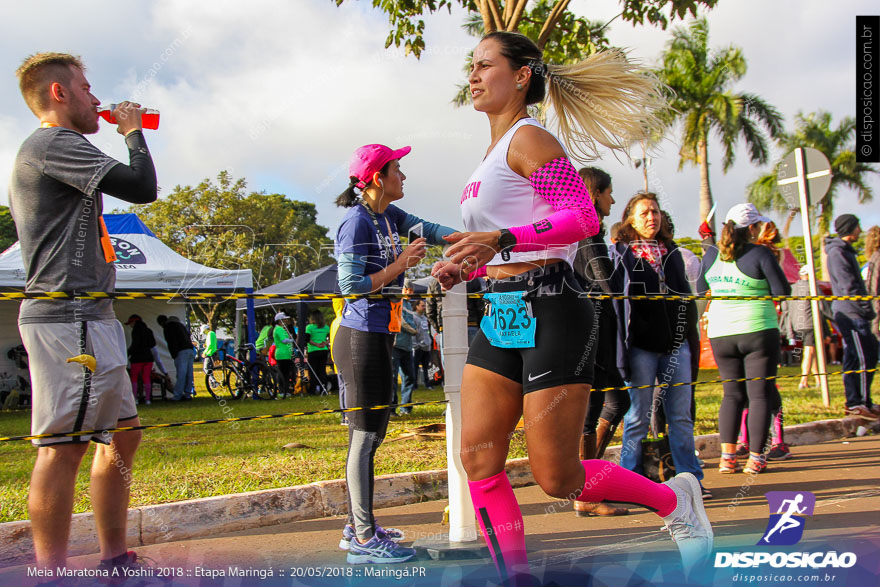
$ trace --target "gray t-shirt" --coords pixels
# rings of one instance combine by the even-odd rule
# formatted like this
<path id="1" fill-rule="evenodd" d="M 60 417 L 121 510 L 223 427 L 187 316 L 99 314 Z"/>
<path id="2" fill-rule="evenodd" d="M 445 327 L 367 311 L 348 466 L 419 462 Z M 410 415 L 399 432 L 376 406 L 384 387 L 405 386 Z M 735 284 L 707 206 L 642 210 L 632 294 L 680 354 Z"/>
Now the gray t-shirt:
<path id="1" fill-rule="evenodd" d="M 106 262 L 100 240 L 99 220 L 103 209 L 102 195 L 97 186 L 110 169 L 119 162 L 103 153 L 78 132 L 59 127 L 37 129 L 21 146 L 14 165 L 10 187 L 10 209 L 17 228 L 27 278 L 26 291 L 64 292 L 115 291 L 115 267 Z M 24 300 L 21 305 L 18 323 L 64 323 L 115 318 L 111 300 Z"/>

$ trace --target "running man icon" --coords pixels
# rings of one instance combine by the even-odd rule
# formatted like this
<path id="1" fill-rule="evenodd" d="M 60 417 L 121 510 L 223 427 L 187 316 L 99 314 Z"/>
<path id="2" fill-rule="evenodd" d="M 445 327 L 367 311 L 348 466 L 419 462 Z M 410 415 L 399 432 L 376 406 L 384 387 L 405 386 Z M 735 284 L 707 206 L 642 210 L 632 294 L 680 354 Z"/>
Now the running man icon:
<path id="1" fill-rule="evenodd" d="M 805 523 L 805 516 L 812 515 L 815 505 L 815 496 L 810 492 L 768 492 L 766 496 L 770 506 L 771 515 L 764 535 L 758 543 L 760 545 L 793 545 L 801 540 Z"/>

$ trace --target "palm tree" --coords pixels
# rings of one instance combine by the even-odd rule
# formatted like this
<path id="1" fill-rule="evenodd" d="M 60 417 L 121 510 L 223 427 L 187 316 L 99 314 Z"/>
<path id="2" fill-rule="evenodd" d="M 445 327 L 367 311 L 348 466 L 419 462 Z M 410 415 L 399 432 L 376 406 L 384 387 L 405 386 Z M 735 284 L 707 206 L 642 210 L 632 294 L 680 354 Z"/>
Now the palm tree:
<path id="1" fill-rule="evenodd" d="M 764 165 L 768 158 L 767 138 L 761 126 L 775 139 L 782 131 L 782 118 L 778 110 L 753 93 L 734 93 L 730 87 L 746 74 L 747 64 L 741 50 L 734 46 L 712 51 L 708 46 L 708 24 L 703 18 L 692 21 L 688 27 L 677 27 L 662 57 L 662 66 L 657 75 L 671 89 L 670 108 L 664 115 L 669 128 L 680 121 L 682 125 L 679 170 L 688 162 L 700 166 L 700 214 L 704 219 L 714 204 L 709 181 L 708 142 L 710 131 L 720 140 L 724 153 L 722 170 L 726 173 L 735 161 L 735 151 L 740 138 L 744 139 L 751 161 Z"/>
<path id="2" fill-rule="evenodd" d="M 825 110 L 805 115 L 801 112 L 796 115 L 794 133 L 782 133 L 777 141 L 781 151 L 786 154 L 799 147 L 809 147 L 817 149 L 829 159 L 832 175 L 831 184 L 826 194 L 814 204 L 819 208 L 818 223 L 819 243 L 824 242 L 824 237 L 828 234 L 834 214 L 834 200 L 841 186 L 856 191 L 859 204 L 872 200 L 873 194 L 868 182 L 868 174 L 880 172 L 876 166 L 856 161 L 855 146 L 855 120 L 851 117 L 843 117 L 836 128 L 832 128 L 832 115 Z M 799 203 L 787 201 L 777 187 L 777 175 L 775 170 L 760 177 L 748 186 L 748 199 L 760 208 L 783 211 L 797 208 Z M 821 267 L 825 267 L 824 247 L 820 246 L 821 254 Z"/>
<path id="3" fill-rule="evenodd" d="M 827 192 L 816 204 L 819 208 L 818 226 L 821 234 L 827 234 L 833 217 L 834 201 L 838 188 L 844 187 L 856 190 L 859 204 L 871 201 L 873 196 L 872 190 L 867 182 L 869 173 L 880 173 L 874 165 L 857 161 L 855 151 L 855 120 L 851 117 L 844 117 L 835 129 L 831 129 L 832 114 L 824 111 L 805 115 L 801 112 L 796 115 L 794 132 L 781 134 L 778 140 L 779 148 L 786 154 L 799 147 L 810 147 L 821 151 L 830 161 L 832 176 L 831 183 Z M 776 185 L 777 178 L 775 170 L 762 176 L 748 186 L 748 199 L 761 208 L 785 211 L 797 206 L 785 200 Z"/>

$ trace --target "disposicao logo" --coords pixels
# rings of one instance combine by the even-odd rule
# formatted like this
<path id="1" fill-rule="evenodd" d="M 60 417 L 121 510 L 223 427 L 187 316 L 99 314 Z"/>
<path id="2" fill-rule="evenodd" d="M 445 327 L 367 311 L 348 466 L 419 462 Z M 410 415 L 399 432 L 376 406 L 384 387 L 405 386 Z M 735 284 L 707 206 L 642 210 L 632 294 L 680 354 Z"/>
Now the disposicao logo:
<path id="1" fill-rule="evenodd" d="M 815 506 L 815 495 L 810 492 L 769 492 L 765 494 L 770 508 L 770 516 L 766 529 L 757 546 L 789 546 L 797 544 L 803 536 L 806 516 L 812 516 Z M 830 552 L 716 552 L 714 567 L 755 568 L 766 563 L 775 568 L 849 568 L 855 565 L 857 561 L 856 554 L 849 552 L 840 553 Z"/>
<path id="2" fill-rule="evenodd" d="M 810 492 L 769 492 L 765 494 L 768 501 L 771 513 L 765 533 L 757 544 L 762 545 L 784 546 L 797 544 L 802 537 L 805 525 L 806 516 L 812 516 L 815 505 L 815 495 Z"/>

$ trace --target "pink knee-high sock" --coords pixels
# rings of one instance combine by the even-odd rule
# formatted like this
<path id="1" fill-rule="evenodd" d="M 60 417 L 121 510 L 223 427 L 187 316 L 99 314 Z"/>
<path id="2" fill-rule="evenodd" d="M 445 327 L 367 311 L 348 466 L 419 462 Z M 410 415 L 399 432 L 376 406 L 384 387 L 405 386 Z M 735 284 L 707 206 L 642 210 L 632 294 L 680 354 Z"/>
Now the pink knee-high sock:
<path id="1" fill-rule="evenodd" d="M 784 444 L 783 418 L 783 409 L 781 405 L 772 422 L 772 444 Z"/>
<path id="2" fill-rule="evenodd" d="M 475 513 L 500 576 L 505 581 L 519 573 L 526 573 L 528 562 L 526 553 L 524 528 L 522 515 L 511 485 L 505 471 L 503 471 L 486 479 L 468 482 Z"/>
<path id="3" fill-rule="evenodd" d="M 743 411 L 742 416 L 740 434 L 738 440 L 739 443 L 748 446 L 749 444 L 749 437 L 747 425 L 747 420 L 749 409 L 745 408 Z"/>
<path id="4" fill-rule="evenodd" d="M 659 516 L 666 517 L 674 511 L 677 504 L 677 496 L 671 488 L 660 483 L 656 483 L 639 474 L 613 463 L 597 459 L 582 461 L 586 475 L 584 489 L 576 499 L 583 502 L 594 502 L 609 501 L 631 503 L 646 506 L 655 510 Z"/>

